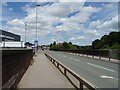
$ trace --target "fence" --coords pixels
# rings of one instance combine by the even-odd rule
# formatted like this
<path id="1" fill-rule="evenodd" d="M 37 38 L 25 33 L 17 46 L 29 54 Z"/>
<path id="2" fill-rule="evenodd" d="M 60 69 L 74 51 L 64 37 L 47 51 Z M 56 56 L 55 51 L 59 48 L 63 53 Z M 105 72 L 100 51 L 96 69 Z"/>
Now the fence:
<path id="1" fill-rule="evenodd" d="M 75 88 L 79 90 L 83 90 L 84 88 L 84 86 L 88 88 L 90 90 L 96 90 L 97 88 L 93 85 L 89 83 L 87 82 L 89 81 L 84 80 L 86 79 L 81 78 L 71 70 L 69 69 L 58 61 L 54 59 L 54 58 L 49 55 L 45 53 L 45 54 L 50 61 L 59 69 L 61 73 L 65 75 L 66 77 Z M 72 81 L 68 75 L 68 73 L 72 75 L 72 76 L 78 80 L 79 84 L 79 86 L 78 86 Z M 60 68 L 60 65 L 63 69 L 63 72 Z"/>
<path id="2" fill-rule="evenodd" d="M 6 90 L 17 86 L 17 85 L 21 79 L 23 75 L 27 69 L 30 64 L 31 61 L 34 54 L 32 50 L 30 49 L 17 50 L 13 49 L 14 50 L 2 50 L 2 89 L 4 90 L 4 89 Z"/>

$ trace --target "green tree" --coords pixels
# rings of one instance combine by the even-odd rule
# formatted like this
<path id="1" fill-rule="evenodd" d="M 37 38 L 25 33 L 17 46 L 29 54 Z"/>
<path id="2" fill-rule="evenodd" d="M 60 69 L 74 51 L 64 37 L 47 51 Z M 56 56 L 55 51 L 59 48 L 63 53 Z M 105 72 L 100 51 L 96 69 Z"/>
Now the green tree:
<path id="1" fill-rule="evenodd" d="M 54 40 L 53 45 L 56 45 L 56 42 Z"/>

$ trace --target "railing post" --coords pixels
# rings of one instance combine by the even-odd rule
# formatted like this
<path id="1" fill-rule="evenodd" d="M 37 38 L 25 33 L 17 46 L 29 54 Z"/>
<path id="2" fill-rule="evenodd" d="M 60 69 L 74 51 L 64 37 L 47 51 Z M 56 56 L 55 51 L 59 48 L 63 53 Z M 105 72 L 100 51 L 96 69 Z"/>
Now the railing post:
<path id="1" fill-rule="evenodd" d="M 80 86 L 79 90 L 83 90 L 83 83 L 81 82 L 79 82 L 79 86 L 80 84 L 79 88 Z"/>
<path id="2" fill-rule="evenodd" d="M 64 67 L 64 74 L 66 77 L 66 69 Z"/>
<path id="3" fill-rule="evenodd" d="M 53 58 L 53 63 L 55 66 L 55 60 Z"/>
<path id="4" fill-rule="evenodd" d="M 51 63 L 52 62 L 52 58 L 50 58 Z"/>
<path id="5" fill-rule="evenodd" d="M 57 61 L 57 68 L 59 68 L 59 63 Z"/>

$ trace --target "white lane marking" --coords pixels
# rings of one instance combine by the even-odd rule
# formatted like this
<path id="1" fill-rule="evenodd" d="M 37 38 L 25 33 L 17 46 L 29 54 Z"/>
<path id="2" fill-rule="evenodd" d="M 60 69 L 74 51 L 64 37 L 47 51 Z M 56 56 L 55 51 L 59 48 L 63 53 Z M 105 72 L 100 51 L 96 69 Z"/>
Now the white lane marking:
<path id="1" fill-rule="evenodd" d="M 79 59 L 71 58 L 70 59 L 80 62 L 80 60 Z"/>
<path id="2" fill-rule="evenodd" d="M 87 62 L 87 64 L 97 67 L 103 69 L 113 72 L 115 72 L 115 70 L 110 69 L 97 65 L 90 63 Z"/>
<path id="3" fill-rule="evenodd" d="M 118 80 L 119 79 L 111 76 L 107 76 L 103 75 L 99 77 L 102 77 L 100 78 L 110 79 L 114 79 Z"/>
<path id="4" fill-rule="evenodd" d="M 68 57 L 64 55 L 63 55 L 63 57 Z"/>
<path id="5" fill-rule="evenodd" d="M 114 79 L 114 77 L 110 76 L 105 76 L 103 75 L 99 77 L 104 78 Z"/>
<path id="6" fill-rule="evenodd" d="M 69 59 L 73 59 L 75 58 L 71 58 Z"/>
<path id="7" fill-rule="evenodd" d="M 74 58 L 74 60 L 80 62 L 80 60 Z"/>

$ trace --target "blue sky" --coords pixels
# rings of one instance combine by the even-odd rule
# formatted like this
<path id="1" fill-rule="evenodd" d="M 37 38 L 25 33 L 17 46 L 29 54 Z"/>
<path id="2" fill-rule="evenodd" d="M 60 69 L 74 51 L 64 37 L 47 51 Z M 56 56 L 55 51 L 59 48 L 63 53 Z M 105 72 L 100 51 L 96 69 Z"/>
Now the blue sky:
<path id="1" fill-rule="evenodd" d="M 98 39 L 102 36 L 112 31 L 118 31 L 117 27 L 118 17 L 118 3 L 116 2 L 85 2 L 83 5 L 81 2 L 77 3 L 70 2 L 66 2 L 58 3 L 60 2 L 55 3 L 49 2 L 45 2 L 43 3 L 41 2 L 39 3 L 40 7 L 38 7 L 38 36 L 39 44 L 49 44 L 53 42 L 54 41 L 61 42 L 65 41 L 69 42 L 70 41 L 74 43 L 74 44 L 83 45 L 90 45 L 93 40 Z M 35 32 L 36 12 L 36 2 L 8 2 L 2 4 L 2 29 L 21 35 L 23 42 L 24 40 L 24 22 L 27 22 L 27 41 L 32 42 L 32 44 L 35 39 Z"/>

